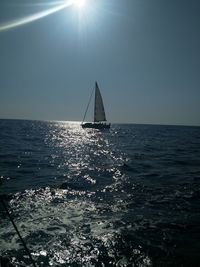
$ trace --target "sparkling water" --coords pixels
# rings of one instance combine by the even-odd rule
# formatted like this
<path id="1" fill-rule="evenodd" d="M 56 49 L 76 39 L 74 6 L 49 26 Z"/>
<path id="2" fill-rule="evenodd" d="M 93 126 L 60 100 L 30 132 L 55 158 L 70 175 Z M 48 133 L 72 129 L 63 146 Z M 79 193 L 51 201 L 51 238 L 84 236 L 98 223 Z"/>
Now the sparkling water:
<path id="1" fill-rule="evenodd" d="M 112 125 L 110 130 L 81 129 L 80 123 L 64 122 L 53 122 L 13 120 L 0 120 L 0 193 L 9 208 L 13 218 L 37 265 L 38 266 L 156 266 L 199 266 L 200 258 L 200 127 L 121 124 Z M 0 206 L 0 255 L 8 257 L 17 266 L 31 266 L 30 260 L 2 206 Z"/>

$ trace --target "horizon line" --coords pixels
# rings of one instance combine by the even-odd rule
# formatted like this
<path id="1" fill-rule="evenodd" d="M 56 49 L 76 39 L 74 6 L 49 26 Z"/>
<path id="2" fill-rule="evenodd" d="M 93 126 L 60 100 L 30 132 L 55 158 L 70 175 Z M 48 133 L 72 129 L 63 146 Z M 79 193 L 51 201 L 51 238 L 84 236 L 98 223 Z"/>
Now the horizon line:
<path id="1" fill-rule="evenodd" d="M 141 122 L 111 122 L 111 126 L 113 123 L 113 125 L 122 124 L 126 125 L 130 124 L 139 125 L 144 125 L 161 126 L 171 126 L 194 127 L 200 127 L 200 125 L 189 124 L 177 124 L 159 123 Z M 47 119 L 39 119 L 15 118 L 1 118 L 0 116 L 0 120 L 12 120 L 29 121 L 33 121 L 50 122 L 54 122 L 71 123 L 80 123 L 81 125 L 81 120 L 69 120 Z"/>

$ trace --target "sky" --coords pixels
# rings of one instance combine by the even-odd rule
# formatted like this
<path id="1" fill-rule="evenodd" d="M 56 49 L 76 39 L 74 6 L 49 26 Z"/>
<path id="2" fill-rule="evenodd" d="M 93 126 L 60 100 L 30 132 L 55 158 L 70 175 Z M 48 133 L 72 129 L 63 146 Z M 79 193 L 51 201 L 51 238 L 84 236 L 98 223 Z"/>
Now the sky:
<path id="1" fill-rule="evenodd" d="M 0 118 L 78 121 L 82 120 L 90 95 L 96 81 L 98 82 L 103 98 L 108 121 L 114 123 L 138 123 L 184 125 L 200 125 L 200 0 L 86 0 L 84 7 L 79 8 L 73 4 L 67 5 L 70 1 L 50 0 L 0 0 Z M 88 114 L 94 114 L 92 104 Z M 39 14 L 37 20 L 27 21 Z M 50 11 L 56 8 L 60 9 L 55 12 Z M 64 8 L 58 7 L 66 3 Z M 89 115 L 86 120 L 93 119 Z M 21 21 L 28 22 L 22 25 Z M 11 26 L 18 23 L 16 27 Z"/>

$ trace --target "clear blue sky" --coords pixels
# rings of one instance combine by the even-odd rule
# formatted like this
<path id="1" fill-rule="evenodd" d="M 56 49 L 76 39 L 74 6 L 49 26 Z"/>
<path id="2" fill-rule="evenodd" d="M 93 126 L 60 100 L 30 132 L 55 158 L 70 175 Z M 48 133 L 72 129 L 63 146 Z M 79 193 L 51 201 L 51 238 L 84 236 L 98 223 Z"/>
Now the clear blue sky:
<path id="1" fill-rule="evenodd" d="M 0 118 L 38 119 L 47 120 L 82 120 L 83 115 L 94 83 L 97 79 L 102 93 L 108 120 L 112 122 L 200 125 L 200 0 L 87 0 L 86 5 L 83 10 L 71 6 L 33 22 L 7 30 L 0 31 Z M 48 5 L 51 1 L 21 0 L 0 0 L 0 27 L 5 24 L 53 7 Z"/>

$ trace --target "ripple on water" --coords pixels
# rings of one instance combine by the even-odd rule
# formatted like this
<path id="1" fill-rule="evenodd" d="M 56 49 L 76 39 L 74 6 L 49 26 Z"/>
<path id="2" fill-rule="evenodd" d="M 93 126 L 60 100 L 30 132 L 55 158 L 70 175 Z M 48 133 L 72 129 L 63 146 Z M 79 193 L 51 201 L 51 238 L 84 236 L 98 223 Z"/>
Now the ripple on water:
<path id="1" fill-rule="evenodd" d="M 96 266 L 96 264 L 108 265 L 127 266 L 134 259 L 139 262 L 143 262 L 143 266 L 151 266 L 151 262 L 147 255 L 138 247 L 131 247 L 130 253 L 124 253 L 130 247 L 127 242 L 126 249 L 122 250 L 125 243 L 121 234 L 121 230 L 125 227 L 125 224 L 121 223 L 122 215 L 112 204 L 108 211 L 107 204 L 103 203 L 96 204 L 90 200 L 90 196 L 85 195 L 81 198 L 68 199 L 69 190 L 55 189 L 46 188 L 38 190 L 27 190 L 23 193 L 17 193 L 10 202 L 14 214 L 19 214 L 14 218 L 23 236 L 25 241 L 33 253 L 34 258 L 38 263 L 42 261 L 48 266 L 69 266 L 76 264 L 83 266 Z M 4 231 L 0 230 L 1 239 L 5 241 L 1 245 L 6 254 L 15 257 L 15 262 L 24 261 L 27 265 L 30 260 L 21 254 L 22 247 L 11 225 Z M 8 223 L 6 219 L 3 223 Z M 134 249 L 138 251 L 134 254 Z M 61 201 L 54 201 L 57 199 Z"/>
<path id="2" fill-rule="evenodd" d="M 200 136 L 199 128 L 191 127 L 158 126 L 146 125 L 112 125 L 111 131 L 103 132 L 92 130 L 83 130 L 77 123 L 54 122 L 0 121 L 1 128 L 0 135 L 0 169 L 1 185 L 0 190 L 4 195 L 5 200 L 12 207 L 12 214 L 23 236 L 31 250 L 39 266 L 185 266 L 198 266 L 199 256 L 200 189 L 199 185 L 200 169 L 199 158 Z M 4 213 L 0 208 L 0 246 L 1 254 L 10 256 L 14 262 L 31 266 L 22 246 Z"/>

